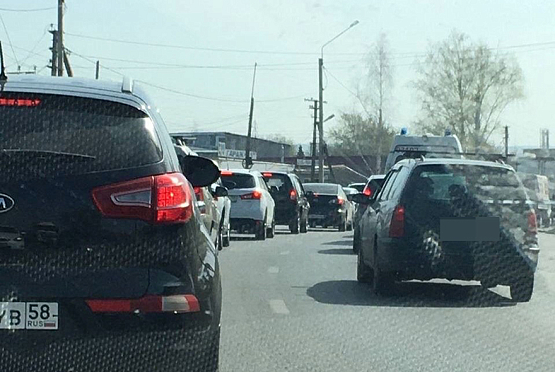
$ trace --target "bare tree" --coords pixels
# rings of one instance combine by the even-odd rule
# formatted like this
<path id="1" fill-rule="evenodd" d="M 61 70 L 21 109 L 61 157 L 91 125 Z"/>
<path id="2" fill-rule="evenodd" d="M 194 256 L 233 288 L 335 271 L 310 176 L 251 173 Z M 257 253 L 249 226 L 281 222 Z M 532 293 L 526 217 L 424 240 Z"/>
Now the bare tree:
<path id="1" fill-rule="evenodd" d="M 385 133 L 389 131 L 382 131 L 386 125 L 386 113 L 389 107 L 393 86 L 393 67 L 391 63 L 390 50 L 386 34 L 381 33 L 379 37 L 369 53 L 366 66 L 367 70 L 365 78 L 358 87 L 357 91 L 357 96 L 367 115 L 375 118 L 376 125 L 378 129 L 377 133 Z M 376 155 L 376 168 L 377 172 L 381 172 L 381 165 L 380 160 L 383 150 L 382 141 L 378 140 L 373 151 Z"/>
<path id="2" fill-rule="evenodd" d="M 422 131 L 441 135 L 448 128 L 457 135 L 465 148 L 472 147 L 477 150 L 486 147 L 491 135 L 501 127 L 500 116 L 506 107 L 514 101 L 523 97 L 523 79 L 522 72 L 516 61 L 506 54 L 495 52 L 484 44 L 471 42 L 467 35 L 453 31 L 446 41 L 431 46 L 424 60 L 420 62 L 418 71 L 419 77 L 414 84 L 421 105 L 422 115 L 415 125 Z"/>

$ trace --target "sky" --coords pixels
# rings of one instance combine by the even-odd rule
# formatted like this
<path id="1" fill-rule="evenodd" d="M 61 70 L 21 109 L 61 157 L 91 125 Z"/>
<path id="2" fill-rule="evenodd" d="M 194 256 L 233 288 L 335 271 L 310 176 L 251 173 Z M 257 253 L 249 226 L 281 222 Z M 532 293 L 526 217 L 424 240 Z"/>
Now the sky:
<path id="1" fill-rule="evenodd" d="M 334 114 L 335 118 L 325 123 L 327 136 L 342 112 L 363 111 L 353 94 L 363 75 L 368 52 L 381 33 L 385 33 L 389 41 L 394 65 L 392 102 L 386 116 L 395 128 L 407 127 L 413 132 L 411 125 L 420 112 L 411 83 L 416 77 L 416 60 L 431 44 L 445 39 L 455 29 L 468 35 L 471 39 L 513 54 L 522 68 L 525 80 L 525 98 L 511 105 L 502 116 L 503 124 L 509 126 L 510 145 L 538 146 L 541 127 L 555 132 L 555 1 L 471 0 L 406 0 L 402 1 L 318 0 L 216 0 L 202 1 L 180 0 L 66 0 L 65 24 L 65 47 L 71 51 L 70 60 L 76 76 L 94 78 L 96 60 L 101 61 L 100 79 L 120 80 L 122 73 L 149 84 L 148 90 L 160 109 L 170 131 L 202 130 L 234 132 L 246 135 L 254 64 L 258 64 L 255 84 L 254 133 L 260 137 L 276 135 L 289 137 L 296 143 L 310 143 L 312 136 L 313 114 L 304 98 L 318 97 L 318 60 L 321 46 L 356 20 L 360 23 L 324 48 L 325 117 Z M 51 42 L 50 25 L 57 22 L 57 0 L 19 0 L 0 3 L 0 38 L 9 71 L 37 69 L 40 74 L 49 75 L 48 65 Z M 495 144 L 501 144 L 502 136 L 499 132 L 494 138 Z"/>

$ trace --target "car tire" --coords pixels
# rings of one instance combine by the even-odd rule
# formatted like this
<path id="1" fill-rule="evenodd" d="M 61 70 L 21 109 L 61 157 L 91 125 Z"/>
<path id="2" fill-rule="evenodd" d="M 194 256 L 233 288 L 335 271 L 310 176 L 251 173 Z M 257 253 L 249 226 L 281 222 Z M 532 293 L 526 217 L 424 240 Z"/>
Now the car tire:
<path id="1" fill-rule="evenodd" d="M 290 226 L 290 232 L 293 234 L 299 234 L 300 226 L 300 216 L 297 212 L 297 214 L 293 221 L 291 221 Z"/>
<path id="2" fill-rule="evenodd" d="M 271 227 L 267 229 L 267 238 L 274 238 L 275 236 L 275 218 L 274 218 L 271 224 Z"/>
<path id="3" fill-rule="evenodd" d="M 510 292 L 512 300 L 516 302 L 526 302 L 530 301 L 533 292 L 534 282 L 534 275 L 522 278 L 517 282 L 510 286 Z"/>
<path id="4" fill-rule="evenodd" d="M 230 245 L 230 226 L 228 225 L 226 234 L 223 236 L 222 243 L 223 247 L 229 247 Z"/>
<path id="5" fill-rule="evenodd" d="M 346 231 L 346 227 L 347 223 L 345 218 L 344 220 L 342 220 L 338 228 L 339 233 L 340 232 L 342 232 Z"/>
<path id="6" fill-rule="evenodd" d="M 255 236 L 256 240 L 260 240 L 262 241 L 266 240 L 266 231 L 267 233 L 266 224 L 266 217 L 262 222 L 261 220 L 259 226 L 257 226 Z"/>
<path id="7" fill-rule="evenodd" d="M 308 217 L 306 217 L 304 221 L 301 223 L 300 228 L 300 233 L 307 233 L 308 231 Z"/>
<path id="8" fill-rule="evenodd" d="M 376 295 L 386 296 L 391 295 L 394 283 L 394 279 L 392 274 L 381 271 L 379 267 L 378 251 L 377 246 L 377 242 L 375 242 L 374 255 L 374 263 L 373 272 L 372 289 Z"/>
<path id="9" fill-rule="evenodd" d="M 348 223 L 347 226 L 346 230 L 348 231 L 352 231 L 353 229 L 353 223 L 352 221 Z"/>
<path id="10" fill-rule="evenodd" d="M 370 283 L 373 281 L 374 275 L 372 268 L 365 264 L 363 258 L 363 254 L 362 249 L 358 249 L 357 260 L 357 281 L 360 283 Z"/>
<path id="11" fill-rule="evenodd" d="M 221 226 L 218 232 L 217 241 L 216 247 L 220 252 L 223 248 L 223 234 Z"/>
<path id="12" fill-rule="evenodd" d="M 353 243 L 353 251 L 356 255 L 359 252 L 360 248 L 360 231 L 357 229 L 354 230 Z"/>

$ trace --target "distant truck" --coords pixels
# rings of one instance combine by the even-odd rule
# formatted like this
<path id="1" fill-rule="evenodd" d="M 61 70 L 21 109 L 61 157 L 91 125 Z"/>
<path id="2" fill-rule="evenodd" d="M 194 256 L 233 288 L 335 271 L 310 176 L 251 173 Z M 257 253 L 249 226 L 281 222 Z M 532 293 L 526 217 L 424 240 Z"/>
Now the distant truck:
<path id="1" fill-rule="evenodd" d="M 463 152 L 461 144 L 456 135 L 452 135 L 449 131 L 446 131 L 444 136 L 427 135 L 417 136 L 411 136 L 407 135 L 407 130 L 403 128 L 400 134 L 395 136 L 389 153 L 386 161 L 385 170 L 386 172 L 395 164 L 399 161 L 406 158 L 414 158 L 421 154 L 427 157 L 446 157 L 451 156 L 448 154 L 454 154 L 453 156 L 461 157 L 461 155 L 455 155 Z"/>

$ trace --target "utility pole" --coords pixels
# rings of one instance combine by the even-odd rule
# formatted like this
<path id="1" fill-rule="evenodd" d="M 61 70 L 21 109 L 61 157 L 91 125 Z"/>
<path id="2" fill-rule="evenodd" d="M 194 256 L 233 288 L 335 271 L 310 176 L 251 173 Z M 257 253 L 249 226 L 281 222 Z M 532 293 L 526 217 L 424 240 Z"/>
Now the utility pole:
<path id="1" fill-rule="evenodd" d="M 63 76 L 64 68 L 64 53 L 63 34 L 64 30 L 63 29 L 63 18 L 64 4 L 64 0 L 58 0 L 58 25 L 57 56 L 57 67 L 58 71 L 57 76 Z"/>
<path id="2" fill-rule="evenodd" d="M 249 115 L 248 132 L 247 137 L 245 154 L 245 158 L 242 165 L 246 169 L 250 169 L 252 166 L 252 159 L 250 155 L 251 142 L 252 128 L 253 113 L 254 105 L 254 92 L 255 82 L 257 63 L 255 63 L 254 66 L 253 78 L 251 94 L 250 111 Z"/>
<path id="3" fill-rule="evenodd" d="M 319 101 L 313 98 L 307 99 L 305 97 L 305 102 L 312 102 L 312 104 L 309 108 L 314 110 L 313 115 L 313 139 L 311 145 L 311 175 L 310 179 L 312 183 L 316 181 L 315 176 L 315 171 L 317 148 L 317 141 L 318 115 L 318 107 Z"/>
<path id="4" fill-rule="evenodd" d="M 100 65 L 98 59 L 96 62 L 96 67 L 95 78 L 98 79 L 99 79 L 99 71 Z"/>
<path id="5" fill-rule="evenodd" d="M 324 153 L 323 148 L 324 142 L 323 119 L 323 51 L 322 56 L 318 61 L 319 71 L 319 118 L 318 122 L 319 136 L 319 170 L 318 179 L 320 183 L 324 183 Z"/>
<path id="6" fill-rule="evenodd" d="M 504 139 L 505 151 L 505 158 L 508 159 L 508 155 L 509 153 L 508 149 L 509 133 L 508 126 L 505 126 L 505 135 Z"/>
<path id="7" fill-rule="evenodd" d="M 67 52 L 64 48 L 63 55 L 64 59 L 64 63 L 67 73 L 68 77 L 73 77 L 73 73 L 68 57 Z"/>
<path id="8" fill-rule="evenodd" d="M 51 67 L 51 76 L 57 76 L 57 60 L 58 62 L 57 55 L 57 43 L 58 39 L 57 30 L 53 29 L 49 30 L 49 31 L 52 35 L 52 44 L 51 51 L 52 53 L 50 69 Z"/>

